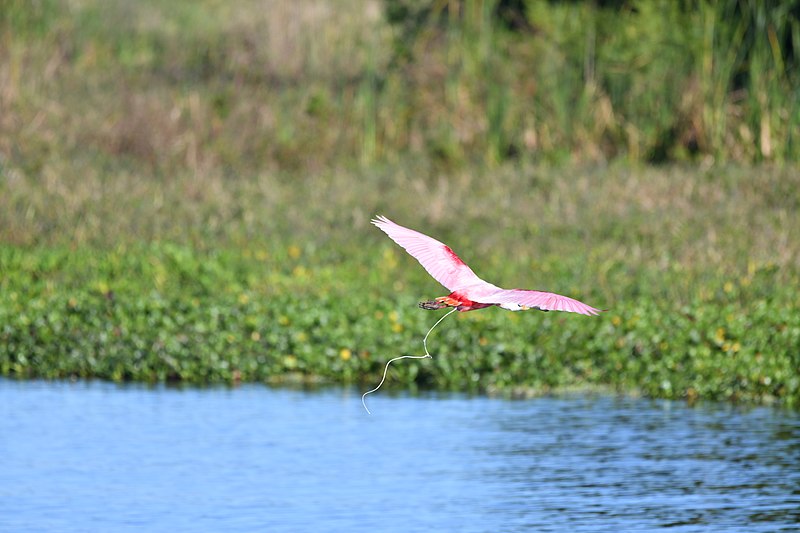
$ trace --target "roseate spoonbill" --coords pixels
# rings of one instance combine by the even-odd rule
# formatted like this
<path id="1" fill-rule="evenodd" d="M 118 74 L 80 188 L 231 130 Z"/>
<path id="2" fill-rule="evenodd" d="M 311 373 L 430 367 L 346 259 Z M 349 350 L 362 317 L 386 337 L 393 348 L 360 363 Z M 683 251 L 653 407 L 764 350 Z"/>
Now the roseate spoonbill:
<path id="1" fill-rule="evenodd" d="M 421 308 L 431 310 L 452 307 L 461 312 L 476 310 L 495 305 L 511 311 L 518 311 L 530 309 L 564 311 L 588 315 L 596 315 L 601 311 L 575 299 L 553 293 L 520 289 L 503 289 L 481 279 L 446 245 L 417 231 L 401 226 L 382 216 L 378 216 L 371 222 L 380 229 L 418 261 L 430 275 L 451 292 L 447 295 L 418 303 Z"/>
<path id="2" fill-rule="evenodd" d="M 508 310 L 515 311 L 537 309 L 545 312 L 553 310 L 572 312 L 587 315 L 596 315 L 601 311 L 575 299 L 553 293 L 520 289 L 502 289 L 479 278 L 447 245 L 414 230 L 401 226 L 381 215 L 370 221 L 385 233 L 419 262 L 429 274 L 451 292 L 448 296 L 439 297 L 432 300 L 420 302 L 418 306 L 429 311 L 449 307 L 453 308 L 438 320 L 428 331 L 423 339 L 424 355 L 403 355 L 389 360 L 384 369 L 383 376 L 378 386 L 362 395 L 362 404 L 369 414 L 365 401 L 365 396 L 376 391 L 384 384 L 389 365 L 398 359 L 410 358 L 414 359 L 431 358 L 427 348 L 427 339 L 433 329 L 445 318 L 455 311 L 466 312 L 496 305 Z"/>

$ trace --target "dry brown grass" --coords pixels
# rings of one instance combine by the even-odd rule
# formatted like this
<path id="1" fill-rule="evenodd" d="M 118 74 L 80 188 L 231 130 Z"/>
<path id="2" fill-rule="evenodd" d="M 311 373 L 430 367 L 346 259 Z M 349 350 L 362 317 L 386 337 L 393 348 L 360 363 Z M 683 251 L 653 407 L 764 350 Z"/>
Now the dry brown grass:
<path id="1" fill-rule="evenodd" d="M 73 16 L 44 17 L 45 31 L 2 35 L 0 44 L 0 240 L 22 244 L 63 243 L 110 245 L 131 240 L 169 239 L 208 247 L 263 240 L 307 242 L 322 246 L 348 242 L 354 229 L 366 232 L 370 216 L 381 212 L 411 225 L 440 229 L 457 244 L 473 246 L 476 254 L 508 259 L 515 265 L 542 265 L 542 257 L 578 255 L 593 260 L 665 270 L 677 266 L 699 272 L 746 275 L 752 264 L 774 264 L 781 272 L 795 271 L 800 261 L 797 213 L 800 172 L 793 164 L 733 167 L 714 164 L 712 155 L 701 158 L 701 167 L 588 166 L 622 152 L 636 157 L 647 150 L 647 124 L 634 123 L 599 85 L 561 85 L 558 42 L 512 43 L 499 54 L 484 34 L 454 37 L 433 28 L 416 44 L 417 60 L 392 65 L 391 28 L 381 19 L 378 0 L 340 0 L 334 3 L 269 1 L 176 3 L 85 0 L 53 1 Z M 677 97 L 686 144 L 719 137 L 731 144 L 746 136 L 775 152 L 777 133 L 759 137 L 742 122 L 732 130 L 710 131 L 706 119 L 709 88 L 696 78 L 686 81 Z M 503 163 L 503 149 L 513 146 L 524 154 L 585 163 L 555 169 L 517 154 L 516 162 Z M 722 109 L 731 110 L 728 125 L 743 119 L 743 100 L 724 101 Z M 733 159 L 753 159 L 753 143 L 726 149 Z M 575 102 L 557 96 L 576 89 L 581 96 Z"/>
<path id="2" fill-rule="evenodd" d="M 631 273 L 686 270 L 689 282 L 707 276 L 745 277 L 755 268 L 769 266 L 779 273 L 778 279 L 790 279 L 800 263 L 800 222 L 798 218 L 800 174 L 796 169 L 759 167 L 697 170 L 675 167 L 665 168 L 623 167 L 563 170 L 540 167 L 502 167 L 493 171 L 465 172 L 454 175 L 431 175 L 412 164 L 375 171 L 334 171 L 308 179 L 267 172 L 250 179 L 233 179 L 214 173 L 182 174 L 164 180 L 143 178 L 135 172 L 100 173 L 90 165 L 74 165 L 67 174 L 59 172 L 65 165 L 44 166 L 38 180 L 13 172 L 0 193 L 0 241 L 29 245 L 38 243 L 109 246 L 147 240 L 182 241 L 201 248 L 278 243 L 301 243 L 312 248 L 352 250 L 372 234 L 368 219 L 381 212 L 400 222 L 436 233 L 482 268 L 514 274 L 531 268 L 538 270 L 551 261 L 582 257 L 592 272 L 625 264 Z"/>
<path id="3" fill-rule="evenodd" d="M 393 163 L 410 156 L 449 171 L 475 163 L 491 165 L 507 160 L 604 162 L 620 157 L 634 161 L 693 158 L 701 162 L 792 160 L 800 107 L 791 93 L 791 80 L 771 68 L 769 57 L 753 56 L 764 64 L 751 89 L 728 93 L 725 57 L 703 45 L 703 35 L 650 31 L 644 20 L 628 12 L 616 22 L 632 32 L 614 31 L 591 46 L 607 46 L 592 57 L 589 36 L 582 34 L 590 21 L 602 28 L 611 23 L 588 7 L 533 8 L 537 32 L 520 38 L 495 31 L 480 17 L 450 32 L 431 22 L 410 45 L 412 59 L 404 59 L 395 45 L 396 31 L 383 19 L 380 0 L 338 0 L 334 2 L 251 0 L 231 4 L 209 0 L 194 2 L 43 0 L 29 5 L 18 0 L 1 0 L 8 13 L 0 47 L 0 148 L 6 166 L 34 176 L 50 161 L 94 160 L 99 167 L 114 167 L 120 160 L 144 174 L 166 177 L 186 172 L 252 176 L 266 170 L 309 173 L 355 165 Z M 672 20 L 672 28 L 698 20 L 671 11 L 662 18 L 652 14 L 653 27 Z"/>

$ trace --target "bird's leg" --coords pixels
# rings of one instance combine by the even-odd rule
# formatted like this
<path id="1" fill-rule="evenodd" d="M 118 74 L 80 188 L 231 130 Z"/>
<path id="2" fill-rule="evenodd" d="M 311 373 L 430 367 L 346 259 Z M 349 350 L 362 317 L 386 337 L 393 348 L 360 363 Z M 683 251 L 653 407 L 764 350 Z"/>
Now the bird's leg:
<path id="1" fill-rule="evenodd" d="M 433 300 L 425 301 L 419 303 L 419 307 L 423 309 L 430 310 L 436 310 L 441 309 L 447 307 L 456 307 L 460 305 L 460 302 L 457 300 L 448 296 L 443 297 L 439 297 Z"/>

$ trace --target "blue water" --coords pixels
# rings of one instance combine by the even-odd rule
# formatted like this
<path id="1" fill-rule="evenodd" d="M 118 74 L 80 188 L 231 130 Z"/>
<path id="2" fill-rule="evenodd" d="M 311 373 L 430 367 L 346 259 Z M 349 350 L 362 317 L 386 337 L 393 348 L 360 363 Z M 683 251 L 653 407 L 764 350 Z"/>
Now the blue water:
<path id="1" fill-rule="evenodd" d="M 351 532 L 646 531 L 667 528 L 673 531 L 797 531 L 800 523 L 800 416 L 797 412 L 707 404 L 692 408 L 680 403 L 606 397 L 576 396 L 513 401 L 455 396 L 393 397 L 383 391 L 368 398 L 373 415 L 365 414 L 356 390 L 307 392 L 244 386 L 234 389 L 176 389 L 91 383 L 0 382 L 0 531 L 282 531 Z"/>

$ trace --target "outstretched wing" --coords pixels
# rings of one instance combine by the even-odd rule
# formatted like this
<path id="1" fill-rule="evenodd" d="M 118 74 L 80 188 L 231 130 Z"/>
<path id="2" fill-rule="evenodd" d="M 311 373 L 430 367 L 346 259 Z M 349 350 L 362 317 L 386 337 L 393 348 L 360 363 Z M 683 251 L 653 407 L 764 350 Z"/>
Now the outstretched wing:
<path id="1" fill-rule="evenodd" d="M 518 310 L 522 307 L 535 308 L 545 311 L 561 311 L 572 312 L 587 315 L 596 315 L 601 311 L 575 299 L 553 293 L 530 290 L 516 289 L 500 289 L 491 294 L 487 294 L 472 300 L 482 303 L 493 303 L 510 310 Z"/>
<path id="2" fill-rule="evenodd" d="M 406 228 L 395 223 L 383 216 L 379 216 L 371 221 L 376 226 L 383 231 L 393 240 L 402 247 L 420 263 L 430 275 L 450 291 L 454 291 L 472 285 L 484 283 L 448 246 L 434 239 L 416 231 Z"/>

